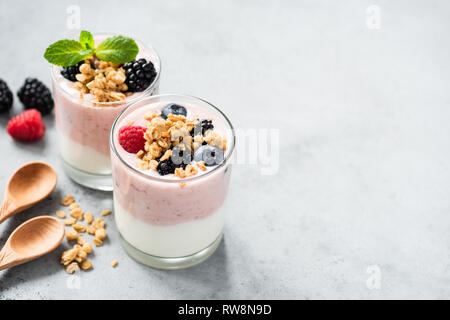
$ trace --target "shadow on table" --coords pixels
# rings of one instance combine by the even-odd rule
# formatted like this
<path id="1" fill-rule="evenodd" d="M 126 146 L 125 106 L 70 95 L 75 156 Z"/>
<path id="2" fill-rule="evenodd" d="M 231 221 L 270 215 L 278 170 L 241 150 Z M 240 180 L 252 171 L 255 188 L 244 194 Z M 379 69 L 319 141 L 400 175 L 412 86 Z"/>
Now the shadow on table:
<path id="1" fill-rule="evenodd" d="M 48 254 L 35 260 L 6 270 L 0 271 L 0 292 L 16 287 L 20 284 L 33 282 L 41 278 L 49 278 L 55 275 L 56 273 L 61 272 L 61 266 L 58 262 L 62 252 L 70 248 L 66 245 L 61 245 L 60 247 Z"/>
<path id="2" fill-rule="evenodd" d="M 195 266 L 186 269 L 176 270 L 159 270 L 145 267 L 148 273 L 156 277 L 163 282 L 167 281 L 170 277 L 170 283 L 175 283 L 179 285 L 169 287 L 169 289 L 174 291 L 173 294 L 188 299 L 194 299 L 206 296 L 212 299 L 225 295 L 229 290 L 229 277 L 226 248 L 226 238 L 224 238 L 214 254 L 205 261 Z"/>

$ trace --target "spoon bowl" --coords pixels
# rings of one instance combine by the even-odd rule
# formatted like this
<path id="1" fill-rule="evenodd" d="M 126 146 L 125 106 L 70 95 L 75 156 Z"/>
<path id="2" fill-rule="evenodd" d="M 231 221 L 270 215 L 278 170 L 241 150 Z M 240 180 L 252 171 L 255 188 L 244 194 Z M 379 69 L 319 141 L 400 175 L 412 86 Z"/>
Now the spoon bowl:
<path id="1" fill-rule="evenodd" d="M 0 270 L 6 269 L 33 260 L 46 254 L 56 249 L 63 240 L 65 232 L 64 225 L 56 218 L 49 216 L 40 216 L 31 219 L 25 222 L 15 229 L 8 239 L 5 245 L 0 252 Z"/>
<path id="2" fill-rule="evenodd" d="M 43 162 L 31 162 L 22 166 L 14 173 L 9 182 L 6 189 L 4 201 L 0 208 L 0 223 L 7 219 L 9 217 L 30 207 L 48 196 L 53 191 L 56 186 L 57 180 L 57 175 L 54 169 L 49 165 Z"/>

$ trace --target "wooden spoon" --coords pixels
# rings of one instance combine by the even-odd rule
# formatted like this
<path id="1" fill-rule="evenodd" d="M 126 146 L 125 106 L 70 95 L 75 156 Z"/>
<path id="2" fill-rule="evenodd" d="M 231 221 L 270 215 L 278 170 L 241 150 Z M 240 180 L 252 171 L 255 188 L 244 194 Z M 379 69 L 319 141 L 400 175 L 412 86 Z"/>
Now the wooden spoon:
<path id="1" fill-rule="evenodd" d="M 28 262 L 44 255 L 52 251 L 57 248 L 64 238 L 65 230 L 64 225 L 56 218 L 49 216 L 40 216 L 31 219 L 25 222 L 15 229 L 8 239 L 5 245 L 0 252 L 0 270 L 10 268 L 23 263 Z"/>
<path id="2" fill-rule="evenodd" d="M 57 181 L 57 175 L 54 169 L 49 165 L 43 162 L 31 162 L 22 166 L 13 174 L 7 186 L 3 203 L 0 208 L 0 224 L 9 217 L 30 207 L 34 204 L 48 196 L 55 188 Z"/>

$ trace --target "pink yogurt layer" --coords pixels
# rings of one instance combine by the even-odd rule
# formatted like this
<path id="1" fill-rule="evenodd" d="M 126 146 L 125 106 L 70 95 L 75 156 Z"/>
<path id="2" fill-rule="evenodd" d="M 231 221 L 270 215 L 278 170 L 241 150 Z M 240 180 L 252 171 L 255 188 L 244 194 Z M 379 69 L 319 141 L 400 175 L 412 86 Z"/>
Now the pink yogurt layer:
<path id="1" fill-rule="evenodd" d="M 112 160 L 112 165 L 114 185 L 114 195 L 122 208 L 143 222 L 155 225 L 170 225 L 204 218 L 216 212 L 223 204 L 226 198 L 231 174 L 231 165 L 227 164 L 219 168 L 216 166 L 208 167 L 208 171 L 204 172 L 200 170 L 193 180 L 179 179 L 172 175 L 162 176 L 152 170 L 142 171 L 136 167 L 137 162 L 136 155 L 128 153 L 120 145 L 116 134 L 114 141 L 118 154 L 127 164 L 142 174 L 135 172 L 128 167 L 113 153 Z M 205 110 L 185 103 L 179 103 L 188 110 L 188 118 L 213 119 L 214 130 L 227 137 L 228 145 L 231 140 L 230 133 L 226 133 L 226 124 L 218 121 L 216 115 L 207 114 Z M 132 121 L 134 125 L 145 125 L 144 114 L 150 111 L 160 110 L 169 103 L 157 103 L 138 108 L 118 123 L 118 129 Z M 186 186 L 182 188 L 178 185 L 186 180 Z"/>
<path id="2" fill-rule="evenodd" d="M 151 90 L 132 94 L 126 100 L 115 103 L 107 103 L 100 107 L 92 105 L 93 96 L 89 94 L 85 94 L 81 100 L 80 96 L 80 92 L 73 87 L 73 82 L 66 79 L 60 74 L 60 67 L 55 66 L 52 68 L 53 84 L 53 93 L 55 104 L 55 113 L 56 123 L 59 131 L 71 139 L 83 145 L 91 147 L 104 155 L 109 156 L 109 133 L 113 122 L 118 115 L 131 101 L 135 101 L 144 95 L 152 95 L 158 93 L 159 82 Z M 159 60 L 155 53 L 146 48 L 142 44 L 138 43 L 139 49 L 139 53 L 136 59 L 142 58 L 146 58 L 154 63 L 158 76 L 155 81 L 159 81 Z M 96 45 L 104 40 L 107 36 L 95 37 Z"/>

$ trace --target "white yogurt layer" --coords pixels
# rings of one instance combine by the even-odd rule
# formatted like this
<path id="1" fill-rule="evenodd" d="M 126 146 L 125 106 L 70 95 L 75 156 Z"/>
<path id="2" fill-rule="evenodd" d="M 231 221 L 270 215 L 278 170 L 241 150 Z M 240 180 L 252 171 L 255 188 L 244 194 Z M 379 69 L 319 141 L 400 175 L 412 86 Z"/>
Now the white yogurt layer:
<path id="1" fill-rule="evenodd" d="M 71 139 L 59 130 L 58 134 L 60 153 L 63 159 L 69 164 L 75 168 L 89 173 L 100 174 L 111 174 L 111 162 L 110 157 L 97 151 L 89 146 L 81 144 Z"/>
<path id="2" fill-rule="evenodd" d="M 128 242 L 136 248 L 151 255 L 162 257 L 181 257 L 194 254 L 206 248 L 218 238 L 222 231 L 224 225 L 225 211 L 224 206 L 214 213 L 205 218 L 187 222 L 166 226 L 154 225 L 145 223 L 135 218 L 132 214 L 128 212 L 117 202 L 116 197 L 114 197 L 114 211 L 116 224 L 120 233 Z"/>

